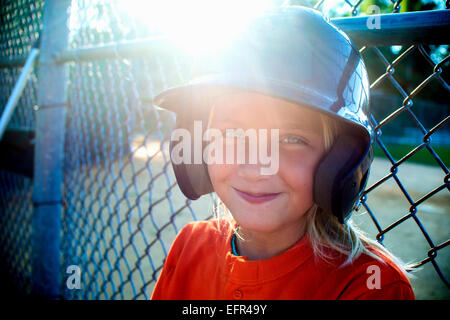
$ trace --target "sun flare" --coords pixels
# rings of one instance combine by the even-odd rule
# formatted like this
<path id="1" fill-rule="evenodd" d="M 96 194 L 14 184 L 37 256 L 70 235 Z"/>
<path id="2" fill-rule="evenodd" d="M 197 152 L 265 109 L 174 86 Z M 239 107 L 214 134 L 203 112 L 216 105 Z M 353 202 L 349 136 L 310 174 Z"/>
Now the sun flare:
<path id="1" fill-rule="evenodd" d="M 137 19 L 149 28 L 167 36 L 177 42 L 187 50 L 201 53 L 208 50 L 214 50 L 219 46 L 223 46 L 254 16 L 269 8 L 274 7 L 275 0 L 230 0 L 226 1 L 212 0 L 194 0 L 190 1 L 182 0 L 152 1 L 132 0 L 118 0 L 119 7 L 131 17 Z"/>

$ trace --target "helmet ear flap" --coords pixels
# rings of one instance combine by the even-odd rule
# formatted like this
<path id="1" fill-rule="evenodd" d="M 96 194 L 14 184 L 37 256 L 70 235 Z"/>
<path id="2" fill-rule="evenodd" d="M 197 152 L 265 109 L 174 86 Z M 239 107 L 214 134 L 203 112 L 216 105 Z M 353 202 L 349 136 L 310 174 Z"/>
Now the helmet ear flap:
<path id="1" fill-rule="evenodd" d="M 337 137 L 331 149 L 325 156 L 319 164 L 315 172 L 314 185 L 314 199 L 316 204 L 324 210 L 331 213 L 336 216 L 339 222 L 343 223 L 350 217 L 353 207 L 364 188 L 368 178 L 368 172 L 371 161 L 372 154 L 370 145 L 366 150 L 361 150 L 361 142 L 354 136 L 344 134 Z"/>
<path id="2" fill-rule="evenodd" d="M 201 163 L 194 163 L 192 153 L 190 159 L 184 159 L 183 154 L 184 148 L 179 148 L 177 157 L 178 156 L 184 160 L 182 161 L 174 161 L 173 154 L 173 149 L 179 144 L 184 142 L 182 141 L 174 141 L 171 139 L 169 147 L 170 153 L 170 157 L 172 161 L 172 165 L 177 182 L 182 193 L 188 198 L 192 200 L 196 200 L 202 195 L 213 192 L 213 187 L 208 172 L 206 163 L 201 160 Z M 189 144 L 190 150 L 194 150 L 194 142 L 192 138 Z"/>

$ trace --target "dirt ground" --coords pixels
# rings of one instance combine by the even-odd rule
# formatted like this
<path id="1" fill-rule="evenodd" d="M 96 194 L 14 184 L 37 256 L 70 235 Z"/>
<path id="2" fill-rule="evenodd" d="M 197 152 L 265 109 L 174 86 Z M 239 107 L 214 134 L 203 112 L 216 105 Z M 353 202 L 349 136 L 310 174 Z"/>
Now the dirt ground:
<path id="1" fill-rule="evenodd" d="M 165 256 L 177 232 L 189 221 L 204 219 L 211 215 L 213 206 L 212 196 L 205 196 L 187 206 L 185 198 L 176 185 L 171 166 L 164 166 L 163 155 L 159 153 L 146 165 L 147 156 L 157 151 L 151 149 L 136 151 L 132 164 L 120 162 L 109 168 L 91 169 L 89 173 L 93 182 L 84 191 L 88 194 L 96 192 L 99 200 L 91 202 L 87 196 L 84 203 L 79 202 L 76 209 L 89 208 L 88 220 L 98 232 L 92 234 L 85 247 L 79 246 L 76 254 L 83 255 L 88 262 L 86 267 L 89 272 L 84 272 L 82 282 L 85 286 L 84 298 L 111 298 L 113 293 L 122 285 L 123 292 L 115 297 L 129 299 L 137 295 L 139 299 L 149 298 L 155 282 L 148 283 L 152 278 L 156 279 Z M 416 263 L 426 258 L 430 247 L 417 223 L 411 218 L 386 233 L 383 244 L 405 262 Z M 367 203 L 374 214 L 382 229 L 409 213 L 410 205 L 395 181 L 390 179 L 368 194 Z M 450 194 L 446 188 L 418 206 L 417 216 L 435 246 L 449 239 L 450 221 Z M 437 187 L 443 184 L 445 175 L 441 168 L 405 163 L 399 167 L 398 176 L 412 200 L 416 201 Z M 413 273 L 411 280 L 417 299 L 450 299 L 449 292 L 430 262 Z M 352 221 L 373 239 L 378 232 L 365 208 L 361 207 L 352 217 Z M 389 161 L 375 158 L 372 168 L 369 183 L 369 187 L 390 172 Z M 446 247 L 438 252 L 436 260 L 442 272 L 448 279 L 450 274 L 450 248 Z M 90 292 L 103 292 L 97 296 Z M 171 216 L 170 212 L 177 212 L 176 216 Z M 115 249 L 111 249 L 110 243 L 114 243 Z M 105 192 L 112 188 L 113 194 Z M 99 193 L 100 185 L 104 191 Z M 139 289 L 146 283 L 142 291 Z M 98 236 L 100 229 L 102 237 Z"/>

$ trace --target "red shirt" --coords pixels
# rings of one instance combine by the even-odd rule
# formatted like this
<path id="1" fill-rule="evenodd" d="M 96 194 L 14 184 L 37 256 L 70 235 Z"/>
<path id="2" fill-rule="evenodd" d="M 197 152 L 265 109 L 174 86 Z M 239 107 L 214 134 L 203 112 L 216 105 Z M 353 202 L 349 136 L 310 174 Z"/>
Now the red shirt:
<path id="1" fill-rule="evenodd" d="M 339 267 L 346 258 L 340 254 L 330 263 L 314 257 L 308 236 L 303 237 L 289 249 L 273 257 L 263 260 L 249 260 L 245 257 L 232 255 L 231 250 L 231 239 L 233 232 L 228 223 L 222 220 L 219 225 L 217 221 L 208 221 L 194 222 L 187 225 L 179 232 L 171 248 L 152 295 L 152 299 L 174 299 L 185 300 L 196 299 L 200 300 L 213 299 L 219 300 L 244 299 L 258 300 L 293 299 L 414 299 L 414 294 L 409 281 L 396 264 L 377 250 L 373 249 L 386 263 L 381 262 L 367 255 L 363 254 L 350 265 Z M 374 276 L 378 276 L 379 281 L 375 280 Z"/>

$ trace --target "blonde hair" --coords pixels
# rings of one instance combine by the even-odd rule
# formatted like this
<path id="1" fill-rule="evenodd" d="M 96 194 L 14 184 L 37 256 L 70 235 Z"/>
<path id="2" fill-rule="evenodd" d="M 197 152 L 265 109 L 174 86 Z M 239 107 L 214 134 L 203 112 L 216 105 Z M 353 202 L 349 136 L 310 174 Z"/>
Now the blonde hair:
<path id="1" fill-rule="evenodd" d="M 385 262 L 382 257 L 372 252 L 369 248 L 377 248 L 383 254 L 396 263 L 404 274 L 410 276 L 405 272 L 411 269 L 376 241 L 367 237 L 364 232 L 354 225 L 350 219 L 342 225 L 333 214 L 322 209 L 317 204 L 313 204 L 306 214 L 306 233 L 309 237 L 316 259 L 321 259 L 328 262 L 332 261 L 336 253 L 347 257 L 341 266 L 344 266 L 352 263 L 363 254 L 370 256 L 383 263 Z M 322 123 L 325 152 L 329 151 L 341 129 L 338 122 L 319 112 L 320 122 Z M 217 219 L 224 216 L 229 222 L 238 237 L 242 238 L 234 227 L 234 220 L 231 213 L 222 201 L 217 196 L 217 204 L 214 209 L 214 213 Z"/>
<path id="2" fill-rule="evenodd" d="M 347 257 L 343 264 L 344 265 L 350 264 L 362 254 L 366 254 L 380 261 L 384 261 L 368 249 L 370 247 L 377 247 L 383 251 L 387 251 L 377 242 L 372 240 L 365 236 L 363 232 L 353 225 L 352 221 L 341 224 L 334 215 L 322 209 L 315 203 L 309 210 L 306 216 L 306 231 L 308 235 L 316 257 L 320 258 L 326 261 L 332 259 L 331 252 L 336 252 Z M 322 124 L 325 152 L 329 151 L 341 129 L 337 122 L 322 114 L 318 113 Z"/>

